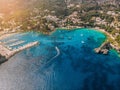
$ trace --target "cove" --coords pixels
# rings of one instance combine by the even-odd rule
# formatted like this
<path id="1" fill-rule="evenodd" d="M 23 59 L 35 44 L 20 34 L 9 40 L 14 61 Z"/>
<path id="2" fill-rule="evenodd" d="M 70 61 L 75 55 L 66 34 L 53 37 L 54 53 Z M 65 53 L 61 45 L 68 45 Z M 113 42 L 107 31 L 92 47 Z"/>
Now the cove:
<path id="1" fill-rule="evenodd" d="M 107 55 L 98 54 L 94 53 L 94 48 L 98 47 L 99 46 L 105 41 L 106 37 L 104 34 L 99 32 L 95 30 L 91 30 L 84 28 L 82 29 L 77 29 L 69 31 L 67 30 L 61 30 L 59 29 L 54 32 L 50 35 L 46 35 L 40 34 L 33 32 L 29 32 L 21 35 L 17 34 L 10 37 L 4 39 L 3 42 L 7 42 L 6 41 L 14 38 L 25 41 L 22 45 L 32 41 L 38 41 L 41 43 L 37 46 L 23 51 L 24 52 L 19 53 L 6 62 L 4 64 L 0 65 L 0 84 L 1 90 L 120 90 L 120 58 L 116 52 L 112 50 L 111 50 L 109 54 Z M 14 49 L 20 46 L 13 46 L 15 47 L 10 48 Z M 10 44 L 11 43 L 6 44 L 9 46 Z"/>

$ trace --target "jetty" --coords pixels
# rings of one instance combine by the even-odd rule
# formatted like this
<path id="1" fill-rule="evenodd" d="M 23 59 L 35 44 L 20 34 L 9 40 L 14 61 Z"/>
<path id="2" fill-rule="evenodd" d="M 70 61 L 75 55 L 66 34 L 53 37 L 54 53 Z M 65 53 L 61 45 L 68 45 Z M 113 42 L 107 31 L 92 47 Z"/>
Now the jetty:
<path id="1" fill-rule="evenodd" d="M 8 59 L 10 58 L 21 51 L 22 51 L 26 49 L 30 48 L 39 44 L 39 42 L 37 41 L 33 42 L 31 42 L 16 49 L 12 50 L 5 46 L 4 43 L 0 42 L 0 55 L 4 56 L 7 60 Z"/>
<path id="2" fill-rule="evenodd" d="M 20 41 L 16 42 L 10 45 L 10 47 L 16 46 L 21 44 L 25 42 L 26 41 Z"/>
<path id="3" fill-rule="evenodd" d="M 11 39 L 13 40 L 9 40 L 5 42 L 3 43 L 6 44 L 12 43 L 18 41 L 18 39 Z"/>

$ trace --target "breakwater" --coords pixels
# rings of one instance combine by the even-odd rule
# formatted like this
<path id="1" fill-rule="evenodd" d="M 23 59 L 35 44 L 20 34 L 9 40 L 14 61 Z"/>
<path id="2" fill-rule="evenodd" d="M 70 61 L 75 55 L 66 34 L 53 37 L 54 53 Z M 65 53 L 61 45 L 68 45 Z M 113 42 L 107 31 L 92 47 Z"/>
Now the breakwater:
<path id="1" fill-rule="evenodd" d="M 37 41 L 33 42 L 31 42 L 25 45 L 18 48 L 14 50 L 11 50 L 8 48 L 2 43 L 0 43 L 0 55 L 6 57 L 4 58 L 8 59 L 13 56 L 17 53 L 21 51 L 32 47 L 39 44 L 39 42 Z"/>

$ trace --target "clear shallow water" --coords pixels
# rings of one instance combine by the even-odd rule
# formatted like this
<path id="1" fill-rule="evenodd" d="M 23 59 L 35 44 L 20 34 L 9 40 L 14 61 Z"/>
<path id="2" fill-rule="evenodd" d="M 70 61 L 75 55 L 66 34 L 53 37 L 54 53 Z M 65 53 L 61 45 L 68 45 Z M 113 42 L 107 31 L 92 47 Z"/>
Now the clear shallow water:
<path id="1" fill-rule="evenodd" d="M 99 32 L 92 30 L 82 29 L 78 30 L 68 31 L 62 30 L 58 30 L 51 35 L 50 36 L 39 34 L 32 32 L 30 32 L 20 36 L 19 35 L 15 35 L 11 37 L 7 38 L 1 41 L 5 41 L 9 39 L 16 38 L 20 40 L 25 40 L 27 44 L 28 42 L 37 40 L 40 41 L 40 45 L 24 51 L 18 54 L 11 58 L 11 59 L 0 66 L 0 90 L 120 90 L 120 59 L 115 51 L 110 51 L 109 55 L 105 55 L 95 54 L 93 50 L 95 48 L 99 46 L 105 39 L 105 35 Z M 18 47 L 20 46 L 15 46 Z M 15 48 L 14 46 L 13 49 Z"/>

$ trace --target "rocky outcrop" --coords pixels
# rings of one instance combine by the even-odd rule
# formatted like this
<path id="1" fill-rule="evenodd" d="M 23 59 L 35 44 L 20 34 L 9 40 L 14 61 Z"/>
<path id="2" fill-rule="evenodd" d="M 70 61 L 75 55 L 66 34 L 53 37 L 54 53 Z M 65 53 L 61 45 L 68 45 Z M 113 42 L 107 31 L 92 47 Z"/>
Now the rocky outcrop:
<path id="1" fill-rule="evenodd" d="M 102 44 L 99 48 L 95 48 L 94 51 L 99 54 L 102 54 L 100 53 L 104 54 L 108 54 L 110 49 L 112 49 L 112 47 L 110 43 L 108 42 L 106 42 Z"/>
<path id="2" fill-rule="evenodd" d="M 99 54 L 101 54 L 101 53 L 105 55 L 108 54 L 109 50 L 107 49 L 105 49 L 95 48 L 95 52 Z"/>
<path id="3" fill-rule="evenodd" d="M 4 57 L 5 56 L 0 55 L 0 64 L 4 63 L 4 62 L 8 60 Z"/>

